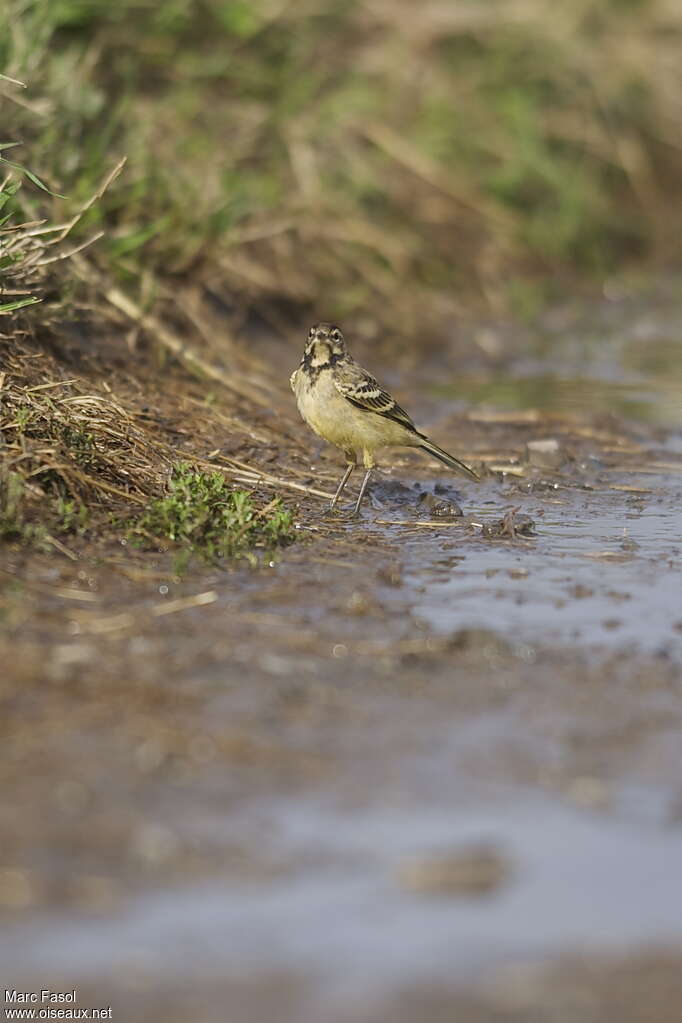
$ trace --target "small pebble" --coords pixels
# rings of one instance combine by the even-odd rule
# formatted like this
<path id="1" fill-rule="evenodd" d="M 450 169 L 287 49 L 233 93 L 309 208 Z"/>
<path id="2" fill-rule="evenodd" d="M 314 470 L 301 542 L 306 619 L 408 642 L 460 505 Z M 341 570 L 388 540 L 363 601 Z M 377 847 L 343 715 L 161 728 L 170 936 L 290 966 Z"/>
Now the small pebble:
<path id="1" fill-rule="evenodd" d="M 526 444 L 528 462 L 532 465 L 544 468 L 558 468 L 566 459 L 565 453 L 561 448 L 558 441 L 554 438 L 547 438 L 530 441 Z"/>

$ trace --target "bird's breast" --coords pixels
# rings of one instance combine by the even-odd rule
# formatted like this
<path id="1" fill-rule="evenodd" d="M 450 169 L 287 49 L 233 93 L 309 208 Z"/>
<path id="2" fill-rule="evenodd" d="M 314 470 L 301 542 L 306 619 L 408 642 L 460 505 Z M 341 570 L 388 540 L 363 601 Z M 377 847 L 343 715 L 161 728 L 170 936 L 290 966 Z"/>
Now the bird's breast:
<path id="1" fill-rule="evenodd" d="M 340 395 L 333 382 L 331 371 L 326 369 L 313 378 L 300 370 L 292 384 L 301 416 L 315 432 L 329 442 L 342 448 L 352 447 L 352 413 L 345 399 Z"/>
<path id="2" fill-rule="evenodd" d="M 301 369 L 295 374 L 292 384 L 300 413 L 313 431 L 330 443 L 345 451 L 370 452 L 389 445 L 412 445 L 416 435 L 401 425 L 371 411 L 358 409 L 342 395 L 334 384 L 333 370 L 324 370 L 315 376 Z"/>

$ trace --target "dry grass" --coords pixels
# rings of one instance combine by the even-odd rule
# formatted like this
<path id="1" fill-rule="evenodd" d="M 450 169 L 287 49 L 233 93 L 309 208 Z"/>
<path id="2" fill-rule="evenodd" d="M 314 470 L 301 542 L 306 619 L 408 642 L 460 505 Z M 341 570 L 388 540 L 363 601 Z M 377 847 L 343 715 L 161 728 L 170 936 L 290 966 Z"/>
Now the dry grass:
<path id="1" fill-rule="evenodd" d="M 0 376 L 0 432 L 4 441 L 0 469 L 0 518 L 3 534 L 12 540 L 43 540 L 43 535 L 34 528 L 40 524 L 52 534 L 84 525 L 100 512 L 108 513 L 117 508 L 144 507 L 150 494 L 160 492 L 169 462 L 167 447 L 154 442 L 148 431 L 140 427 L 103 384 L 93 390 L 83 379 L 68 378 L 50 356 L 14 339 L 3 341 L 2 362 L 4 368 Z"/>
<path id="2" fill-rule="evenodd" d="M 302 472 L 293 465 L 275 472 L 214 448 L 217 435 L 229 439 L 232 450 L 253 449 L 253 430 L 242 418 L 257 417 L 258 407 L 243 405 L 238 415 L 230 397 L 214 406 L 196 398 L 186 378 L 167 380 L 163 393 L 112 375 L 103 364 L 88 379 L 67 373 L 62 363 L 28 339 L 0 338 L 0 436 L 3 442 L 0 460 L 0 534 L 10 540 L 57 548 L 63 554 L 71 555 L 63 540 L 64 536 L 111 539 L 143 519 L 149 508 L 172 492 L 172 477 L 181 459 L 200 481 L 218 473 L 228 482 L 228 492 L 245 492 L 258 520 L 270 527 L 281 514 L 278 494 L 288 500 L 290 509 L 297 497 L 328 500 L 331 494 L 302 482 Z M 261 426 L 256 433 L 266 452 L 282 441 L 277 425 Z M 147 403 L 151 399 L 155 406 L 151 415 Z"/>
<path id="3" fill-rule="evenodd" d="M 0 185 L 0 209 L 7 205 L 10 210 L 0 225 L 0 265 L 4 271 L 0 283 L 0 315 L 8 316 L 25 307 L 40 302 L 54 281 L 53 269 L 83 251 L 104 236 L 104 230 L 98 230 L 76 244 L 70 243 L 70 237 L 88 211 L 100 200 L 107 189 L 119 175 L 125 163 L 123 157 L 106 176 L 97 189 L 65 222 L 50 224 L 46 218 L 26 220 L 16 219 L 16 207 L 13 216 L 12 201 L 16 198 L 20 183 L 16 173 L 7 175 Z M 34 209 L 34 203 L 27 198 L 18 209 L 25 213 Z M 27 172 L 20 168 L 18 177 Z"/>

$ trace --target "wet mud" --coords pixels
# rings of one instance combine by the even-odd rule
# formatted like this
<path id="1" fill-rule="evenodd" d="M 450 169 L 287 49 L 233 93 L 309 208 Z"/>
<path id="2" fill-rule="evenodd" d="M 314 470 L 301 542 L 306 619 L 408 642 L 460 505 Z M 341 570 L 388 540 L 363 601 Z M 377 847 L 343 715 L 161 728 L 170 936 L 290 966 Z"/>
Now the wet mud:
<path id="1" fill-rule="evenodd" d="M 137 552 L 121 542 L 78 551 L 78 561 L 8 549 L 2 563 L 0 832 L 0 960 L 11 987 L 78 989 L 81 1005 L 112 1004 L 114 1019 L 139 1020 L 408 1021 L 677 1020 L 682 999 L 682 419 L 681 415 L 682 316 L 654 302 L 546 323 L 537 338 L 486 363 L 496 338 L 485 328 L 485 357 L 468 375 L 421 370 L 422 420 L 439 442 L 485 470 L 481 486 L 460 482 L 416 456 L 400 453 L 376 480 L 362 517 L 327 516 L 322 499 L 301 497 L 297 515 L 299 542 L 259 566 L 193 567 L 179 578 L 170 552 Z M 339 466 L 312 439 L 296 462 L 301 480 L 329 492 Z M 287 433 L 300 429 L 284 395 L 281 415 Z M 416 387 L 415 377 L 397 377 L 400 400 Z M 581 384 L 567 383 L 579 362 Z"/>

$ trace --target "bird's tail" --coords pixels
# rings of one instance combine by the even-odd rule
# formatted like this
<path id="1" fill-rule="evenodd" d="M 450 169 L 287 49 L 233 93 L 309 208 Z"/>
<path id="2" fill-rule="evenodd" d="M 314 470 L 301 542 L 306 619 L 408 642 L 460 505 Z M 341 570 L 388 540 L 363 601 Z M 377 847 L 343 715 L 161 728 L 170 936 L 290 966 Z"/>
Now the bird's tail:
<path id="1" fill-rule="evenodd" d="M 449 467 L 459 472 L 476 481 L 481 480 L 476 472 L 464 463 L 439 447 L 425 436 L 421 440 L 419 446 L 434 457 L 442 462 Z"/>

